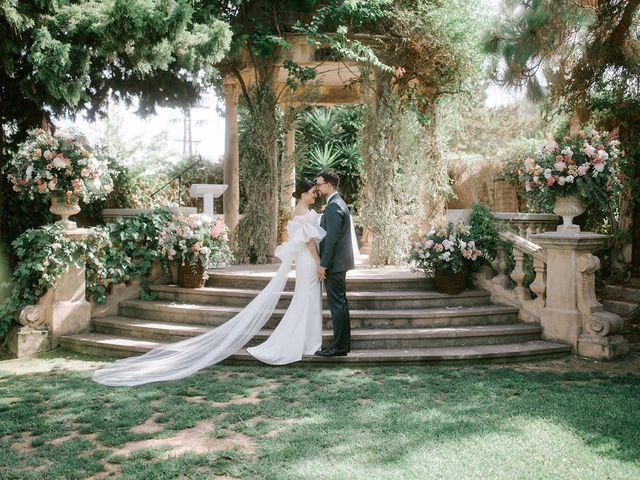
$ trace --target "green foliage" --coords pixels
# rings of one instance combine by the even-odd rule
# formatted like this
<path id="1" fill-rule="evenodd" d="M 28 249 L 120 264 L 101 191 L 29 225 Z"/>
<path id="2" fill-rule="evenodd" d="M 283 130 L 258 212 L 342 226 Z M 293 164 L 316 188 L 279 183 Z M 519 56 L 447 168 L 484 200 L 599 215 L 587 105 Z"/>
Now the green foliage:
<path id="1" fill-rule="evenodd" d="M 361 107 L 340 107 L 338 108 L 316 108 L 305 113 L 298 128 L 297 134 L 299 147 L 297 160 L 296 171 L 298 178 L 314 179 L 320 171 L 332 169 L 336 171 L 340 177 L 340 192 L 349 204 L 357 203 L 362 181 L 362 158 L 359 151 L 357 132 L 361 125 Z"/>
<path id="2" fill-rule="evenodd" d="M 640 55 L 636 48 L 628 48 L 637 38 L 639 4 L 634 0 L 590 2 L 518 1 L 506 2 L 500 19 L 496 19 L 494 27 L 487 32 L 483 42 L 485 50 L 493 56 L 493 67 L 498 81 L 509 86 L 526 87 L 530 98 L 541 100 L 548 89 L 554 106 L 578 113 L 583 121 L 587 120 L 589 114 L 585 108 L 594 87 L 605 82 L 612 82 L 618 89 L 633 92 L 636 88 Z"/>
<path id="3" fill-rule="evenodd" d="M 103 238 L 102 232 L 96 232 L 96 236 L 87 242 L 73 242 L 62 235 L 63 227 L 56 225 L 49 225 L 36 229 L 29 229 L 12 243 L 12 248 L 19 261 L 18 265 L 12 276 L 12 291 L 9 297 L 0 305 L 0 336 L 4 335 L 11 324 L 18 310 L 25 305 L 35 304 L 40 296 L 55 285 L 60 275 L 71 265 L 76 265 L 88 253 L 90 243 L 97 252 L 95 241 L 99 238 Z"/>
<path id="4" fill-rule="evenodd" d="M 472 204 L 472 210 L 469 219 L 469 225 L 470 229 L 469 234 L 471 238 L 475 239 L 477 248 L 483 252 L 482 260 L 489 264 L 495 259 L 498 248 L 510 250 L 510 242 L 503 241 L 500 237 L 498 233 L 512 230 L 508 223 L 497 218 L 489 208 L 488 206 L 478 203 Z"/>
<path id="5" fill-rule="evenodd" d="M 159 238 L 167 231 L 173 220 L 172 213 L 157 209 L 154 213 L 139 215 L 133 218 L 120 218 L 106 226 L 94 228 L 89 238 L 83 241 L 71 241 L 64 236 L 62 226 L 48 225 L 40 228 L 27 230 L 11 244 L 19 263 L 12 276 L 12 290 L 10 295 L 0 306 L 0 336 L 4 335 L 21 307 L 38 303 L 38 299 L 49 289 L 55 286 L 61 274 L 71 265 L 77 265 L 81 259 L 86 264 L 86 296 L 98 303 L 104 302 L 113 285 L 137 278 L 143 279 L 149 274 L 154 263 L 159 261 L 167 269 L 172 260 L 164 253 Z M 211 252 L 212 258 L 221 252 Z M 216 248 L 220 247 L 221 239 L 216 244 Z M 229 250 L 224 241 L 224 251 Z"/>
<path id="6" fill-rule="evenodd" d="M 419 226 L 437 212 L 443 193 L 447 187 L 446 169 L 423 126 L 411 111 L 404 110 L 400 97 L 388 87 L 382 85 L 379 90 L 372 88 L 361 132 L 361 149 L 364 165 L 364 181 L 366 190 L 361 211 L 362 222 L 372 231 L 373 239 L 370 260 L 373 265 L 397 264 L 405 261 L 413 239 L 417 237 Z M 375 96 L 374 91 L 379 91 L 381 96 Z"/>
<path id="7" fill-rule="evenodd" d="M 104 233 L 101 238 L 102 243 L 97 249 L 88 251 L 86 256 L 87 296 L 98 303 L 103 303 L 112 286 L 136 278 L 144 279 L 149 273 L 155 261 L 161 261 L 168 267 L 168 260 L 161 252 L 159 241 L 160 232 L 164 231 L 171 220 L 172 216 L 167 210 L 157 210 L 151 214 L 142 214 L 132 218 L 119 218 L 111 223 L 97 230 Z"/>
<path id="8" fill-rule="evenodd" d="M 255 85 L 250 92 L 252 106 L 240 124 L 240 154 L 241 190 L 246 200 L 243 217 L 238 224 L 236 232 L 237 258 L 254 263 L 266 263 L 270 249 L 275 242 L 272 234 L 276 231 L 278 198 L 277 177 L 274 173 L 279 171 L 277 142 L 281 128 L 281 117 L 277 114 L 275 92 L 272 85 Z"/>

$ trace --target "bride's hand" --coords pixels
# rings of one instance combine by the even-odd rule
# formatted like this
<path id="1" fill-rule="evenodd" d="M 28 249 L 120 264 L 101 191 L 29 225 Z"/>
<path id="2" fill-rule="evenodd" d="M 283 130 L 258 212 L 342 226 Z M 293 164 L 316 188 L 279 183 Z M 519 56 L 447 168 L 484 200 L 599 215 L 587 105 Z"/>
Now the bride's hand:
<path id="1" fill-rule="evenodd" d="M 321 266 L 318 266 L 318 276 L 320 280 L 320 281 L 324 281 L 326 278 L 326 268 Z"/>

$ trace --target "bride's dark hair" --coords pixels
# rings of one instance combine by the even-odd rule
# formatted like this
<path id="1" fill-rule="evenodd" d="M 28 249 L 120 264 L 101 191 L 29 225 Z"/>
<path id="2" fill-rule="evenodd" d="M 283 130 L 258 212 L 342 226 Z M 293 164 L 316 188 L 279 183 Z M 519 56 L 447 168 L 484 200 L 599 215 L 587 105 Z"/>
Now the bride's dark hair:
<path id="1" fill-rule="evenodd" d="M 306 179 L 301 179 L 296 183 L 296 187 L 294 192 L 292 193 L 292 197 L 299 199 L 303 193 L 307 192 L 313 188 L 314 184 L 310 181 Z"/>

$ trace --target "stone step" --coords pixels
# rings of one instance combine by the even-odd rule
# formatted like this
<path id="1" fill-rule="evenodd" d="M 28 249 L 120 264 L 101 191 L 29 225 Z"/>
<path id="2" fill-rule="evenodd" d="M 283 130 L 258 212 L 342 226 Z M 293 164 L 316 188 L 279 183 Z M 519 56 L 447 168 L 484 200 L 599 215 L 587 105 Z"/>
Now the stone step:
<path id="1" fill-rule="evenodd" d="M 608 299 L 603 299 L 602 303 L 604 310 L 614 313 L 622 317 L 626 316 L 628 314 L 633 310 L 638 307 L 638 303 L 626 300 Z"/>
<path id="2" fill-rule="evenodd" d="M 418 328 L 510 324 L 517 323 L 518 310 L 512 307 L 497 305 L 482 305 L 478 306 L 413 309 L 375 310 L 350 310 L 352 329 L 365 328 Z M 237 314 L 242 307 L 217 306 L 197 304 L 187 304 L 164 301 L 126 300 L 119 303 L 119 314 L 122 316 L 143 319 L 213 326 L 220 325 Z M 270 328 L 275 328 L 286 310 L 276 309 L 267 325 Z M 331 328 L 331 313 L 326 310 L 323 313 L 323 328 Z"/>
<path id="3" fill-rule="evenodd" d="M 483 290 L 469 289 L 457 295 L 450 295 L 436 292 L 423 290 L 413 291 L 409 290 L 391 291 L 348 291 L 347 295 L 350 309 L 354 310 L 369 309 L 367 310 L 380 309 L 384 310 L 397 309 L 436 308 L 489 304 L 489 293 Z M 148 287 L 162 300 L 185 303 L 244 307 L 259 294 L 261 290 L 216 287 L 194 288 L 182 288 L 176 285 L 157 285 Z M 285 309 L 289 306 L 293 292 L 284 291 L 276 308 Z M 324 300 L 324 308 L 328 309 L 325 293 Z"/>
<path id="4" fill-rule="evenodd" d="M 360 268 L 347 272 L 347 292 L 364 291 L 433 290 L 433 279 L 427 279 L 409 270 L 389 267 L 390 268 Z M 224 270 L 210 270 L 206 286 L 212 287 L 246 289 L 255 290 L 262 290 L 272 278 L 278 265 L 268 265 L 266 266 L 245 266 L 241 268 L 237 266 Z M 295 270 L 291 270 L 285 287 L 285 291 L 293 291 L 295 283 Z"/>
<path id="5" fill-rule="evenodd" d="M 537 340 L 528 342 L 490 345 L 438 347 L 427 348 L 385 349 L 354 350 L 346 357 L 327 358 L 312 356 L 304 357 L 301 363 L 318 364 L 334 363 L 349 364 L 405 362 L 445 362 L 491 360 L 507 361 L 512 360 L 522 360 L 534 358 L 544 358 L 567 355 L 571 351 L 568 345 Z M 94 333 L 61 336 L 61 347 L 67 349 L 88 354 L 121 358 L 140 354 L 162 344 L 162 342 Z M 259 363 L 244 350 L 242 350 L 228 358 L 224 363 L 238 361 Z"/>
<path id="6" fill-rule="evenodd" d="M 422 348 L 440 346 L 455 346 L 522 342 L 539 339 L 541 331 L 539 324 L 521 324 L 507 325 L 488 325 L 464 327 L 446 327 L 419 329 L 414 328 L 394 329 L 357 329 L 352 332 L 352 349 L 409 348 Z M 110 335 L 173 342 L 208 332 L 211 328 L 206 326 L 148 320 L 114 316 L 94 319 L 94 332 Z M 266 340 L 274 330 L 264 329 L 253 338 L 249 345 L 256 345 Z M 323 344 L 329 344 L 333 332 L 326 328 L 323 332 Z"/>
<path id="7" fill-rule="evenodd" d="M 636 305 L 640 304 L 640 288 L 635 288 L 631 286 L 625 285 L 605 285 L 605 292 L 606 299 L 611 300 L 620 300 L 635 303 Z"/>

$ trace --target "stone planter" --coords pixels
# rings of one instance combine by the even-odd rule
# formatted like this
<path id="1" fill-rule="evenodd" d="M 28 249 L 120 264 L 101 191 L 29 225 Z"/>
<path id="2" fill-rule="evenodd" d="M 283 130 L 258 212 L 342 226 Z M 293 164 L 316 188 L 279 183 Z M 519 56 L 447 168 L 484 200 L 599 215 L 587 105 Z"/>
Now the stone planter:
<path id="1" fill-rule="evenodd" d="M 557 231 L 562 232 L 580 232 L 580 226 L 573 224 L 573 218 L 580 215 L 585 212 L 585 208 L 582 203 L 579 197 L 574 195 L 572 196 L 562 196 L 556 197 L 553 213 L 562 217 L 563 223 L 557 227 Z"/>
<path id="2" fill-rule="evenodd" d="M 78 195 L 71 195 L 62 197 L 53 195 L 55 196 L 51 196 L 51 202 L 50 211 L 54 214 L 59 216 L 62 218 L 55 224 L 60 224 L 64 226 L 65 230 L 77 229 L 77 224 L 69 219 L 70 216 L 78 214 L 81 210 L 81 209 L 78 203 Z"/>

